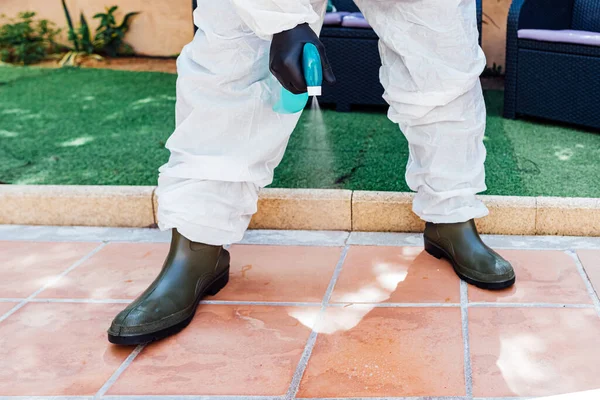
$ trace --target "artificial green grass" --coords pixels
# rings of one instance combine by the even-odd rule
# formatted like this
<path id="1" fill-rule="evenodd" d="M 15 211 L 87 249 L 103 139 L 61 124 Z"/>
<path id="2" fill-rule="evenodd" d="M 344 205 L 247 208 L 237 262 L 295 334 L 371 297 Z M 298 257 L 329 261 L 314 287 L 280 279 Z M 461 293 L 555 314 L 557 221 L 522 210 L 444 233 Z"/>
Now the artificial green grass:
<path id="1" fill-rule="evenodd" d="M 1 66 L 0 71 L 0 181 L 4 183 L 33 184 L 155 185 L 158 167 L 169 159 L 164 144 L 174 127 L 175 76 L 170 74 L 86 69 L 39 69 Z M 360 190 L 408 191 L 403 175 L 408 155 L 407 142 L 397 128 L 382 112 L 339 113 L 324 109 L 325 133 L 315 125 L 310 112 L 305 113 L 291 139 L 284 159 L 276 171 L 273 187 L 343 188 Z M 485 94 L 488 110 L 488 126 L 485 142 L 488 150 L 487 175 L 488 194 L 531 196 L 559 196 L 600 197 L 600 134 L 566 126 L 529 121 L 502 119 L 502 92 L 490 91 Z"/>

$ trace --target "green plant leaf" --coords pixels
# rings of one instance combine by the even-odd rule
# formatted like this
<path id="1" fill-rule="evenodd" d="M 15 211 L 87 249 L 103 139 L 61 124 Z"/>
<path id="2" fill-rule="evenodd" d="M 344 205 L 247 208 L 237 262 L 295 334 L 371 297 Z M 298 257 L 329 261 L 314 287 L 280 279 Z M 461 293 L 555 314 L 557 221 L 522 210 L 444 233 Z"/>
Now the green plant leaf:
<path id="1" fill-rule="evenodd" d="M 80 26 L 79 30 L 81 42 L 81 50 L 86 53 L 89 54 L 93 53 L 93 47 L 90 29 L 85 17 L 82 12 L 80 15 Z"/>
<path id="2" fill-rule="evenodd" d="M 78 42 L 77 34 L 75 32 L 70 13 L 66 4 L 65 0 L 61 0 L 62 2 L 63 8 L 69 29 L 69 40 L 73 42 L 74 47 L 76 51 L 80 50 L 79 40 Z"/>
<path id="3" fill-rule="evenodd" d="M 26 65 L 38 62 L 47 57 L 49 53 L 55 50 L 53 44 L 53 39 L 57 32 L 54 28 L 54 24 L 47 20 L 35 20 L 36 12 L 26 11 L 18 14 L 17 18 L 8 19 L 8 23 L 0 26 L 0 47 L 2 61 Z"/>
<path id="4" fill-rule="evenodd" d="M 118 27 L 118 29 L 126 32 L 129 29 L 130 23 L 131 18 L 141 13 L 137 12 L 131 12 L 126 14 L 122 22 Z"/>

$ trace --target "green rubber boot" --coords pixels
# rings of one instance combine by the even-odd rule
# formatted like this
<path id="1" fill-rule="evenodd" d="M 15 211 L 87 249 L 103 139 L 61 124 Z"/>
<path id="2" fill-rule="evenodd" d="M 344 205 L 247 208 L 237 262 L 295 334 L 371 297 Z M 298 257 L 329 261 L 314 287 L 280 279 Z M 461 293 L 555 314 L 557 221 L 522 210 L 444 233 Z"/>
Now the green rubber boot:
<path id="1" fill-rule="evenodd" d="M 515 283 L 515 273 L 510 263 L 493 250 L 483 243 L 477 231 L 474 221 L 471 220 L 463 223 L 439 224 L 427 223 L 424 234 L 425 250 L 433 256 L 439 259 L 444 258 L 449 261 L 460 278 L 468 283 L 484 289 L 498 290 L 510 287 Z"/>
<path id="2" fill-rule="evenodd" d="M 228 251 L 219 246 L 213 246 L 190 241 L 173 229 L 170 251 L 159 275 L 149 287 L 125 309 L 117 315 L 108 331 L 108 338 L 111 343 L 125 345 L 136 345 L 158 340 L 179 332 L 191 322 L 199 302 L 205 295 L 215 295 L 228 283 L 230 259 Z"/>

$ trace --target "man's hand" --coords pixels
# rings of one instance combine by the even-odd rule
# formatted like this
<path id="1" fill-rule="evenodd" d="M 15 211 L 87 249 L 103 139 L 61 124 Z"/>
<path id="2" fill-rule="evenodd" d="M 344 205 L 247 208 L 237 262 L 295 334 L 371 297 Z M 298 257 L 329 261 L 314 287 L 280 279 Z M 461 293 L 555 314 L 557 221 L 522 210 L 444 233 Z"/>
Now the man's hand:
<path id="1" fill-rule="evenodd" d="M 270 70 L 282 85 L 286 89 L 292 93 L 299 94 L 307 92 L 307 87 L 303 72 L 302 62 L 304 45 L 309 42 L 316 46 L 320 54 L 323 70 L 323 76 L 325 81 L 330 84 L 334 84 L 336 80 L 327 58 L 323 44 L 313 30 L 306 24 L 301 24 L 290 30 L 275 34 L 272 41 L 270 51 Z"/>

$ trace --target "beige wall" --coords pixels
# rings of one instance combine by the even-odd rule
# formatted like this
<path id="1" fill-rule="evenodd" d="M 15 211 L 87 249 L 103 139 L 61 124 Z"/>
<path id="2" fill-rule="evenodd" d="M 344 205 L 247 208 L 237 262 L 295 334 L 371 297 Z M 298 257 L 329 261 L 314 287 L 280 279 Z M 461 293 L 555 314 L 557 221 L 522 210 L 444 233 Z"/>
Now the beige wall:
<path id="1" fill-rule="evenodd" d="M 183 46 L 192 39 L 193 29 L 191 13 L 191 0 L 66 0 L 73 18 L 78 20 L 80 11 L 84 12 L 91 25 L 95 28 L 95 23 L 91 22 L 91 17 L 103 9 L 105 5 L 118 5 L 120 14 L 131 11 L 143 11 L 136 18 L 128 35 L 127 40 L 139 54 L 158 56 L 169 56 L 178 54 Z M 511 0 L 484 0 L 484 20 L 483 47 L 488 58 L 488 65 L 496 64 L 504 65 L 505 39 L 506 20 Z M 31 10 L 36 11 L 41 17 L 53 20 L 60 26 L 66 25 L 60 0 L 0 0 L 0 12 L 12 16 L 20 11 Z"/>
<path id="2" fill-rule="evenodd" d="M 483 0 L 484 23 L 483 28 L 483 37 L 482 46 L 486 54 L 488 61 L 488 66 L 492 66 L 495 63 L 501 66 L 504 73 L 505 56 L 506 28 L 508 13 L 512 0 Z"/>
<path id="3" fill-rule="evenodd" d="M 118 14 L 119 20 L 125 13 L 133 11 L 141 11 L 141 14 L 136 17 L 126 39 L 134 48 L 137 53 L 156 56 L 171 56 L 179 53 L 184 45 L 191 40 L 193 33 L 191 10 L 191 0 L 67 0 L 67 4 L 74 22 L 79 20 L 79 13 L 83 11 L 91 27 L 95 28 L 97 24 L 92 18 L 95 13 L 103 11 L 104 7 L 115 5 L 119 6 Z M 60 0 L 0 0 L 0 12 L 12 17 L 21 11 L 36 11 L 40 17 L 53 20 L 61 27 L 67 26 Z"/>

